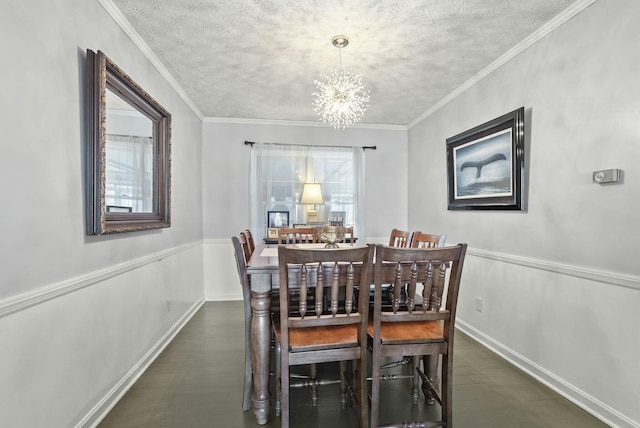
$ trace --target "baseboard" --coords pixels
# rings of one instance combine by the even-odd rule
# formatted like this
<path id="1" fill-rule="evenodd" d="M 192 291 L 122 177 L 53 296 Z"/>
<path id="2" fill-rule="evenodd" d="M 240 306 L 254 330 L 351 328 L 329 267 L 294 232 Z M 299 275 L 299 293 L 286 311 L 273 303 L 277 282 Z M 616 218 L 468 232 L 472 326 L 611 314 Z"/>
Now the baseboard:
<path id="1" fill-rule="evenodd" d="M 613 428 L 640 428 L 640 423 L 634 421 L 593 397 L 516 352 L 483 333 L 457 317 L 456 322 L 456 328 L 520 369 L 594 416 Z"/>
<path id="2" fill-rule="evenodd" d="M 74 428 L 93 428 L 97 426 L 118 402 L 162 352 L 165 348 L 181 330 L 197 311 L 204 303 L 204 296 L 189 308 L 160 339 L 129 371 L 91 410 Z"/>

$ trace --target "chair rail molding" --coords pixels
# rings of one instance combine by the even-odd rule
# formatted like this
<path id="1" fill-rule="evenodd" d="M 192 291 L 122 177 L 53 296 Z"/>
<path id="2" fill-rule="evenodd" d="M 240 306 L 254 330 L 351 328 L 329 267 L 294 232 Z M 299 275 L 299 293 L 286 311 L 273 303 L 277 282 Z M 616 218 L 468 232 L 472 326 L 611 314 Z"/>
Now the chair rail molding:
<path id="1" fill-rule="evenodd" d="M 202 241 L 195 241 L 190 243 L 167 249 L 135 259 L 131 260 L 59 282 L 39 289 L 31 292 L 11 297 L 0 302 L 0 318 L 27 309 L 31 307 L 106 280 L 152 263 L 183 252 L 202 245 Z"/>
<path id="2" fill-rule="evenodd" d="M 527 267 L 579 278 L 595 282 L 605 283 L 631 289 L 640 291 L 640 277 L 636 276 L 620 274 L 607 271 L 595 270 L 582 267 L 559 263 L 543 260 L 518 256 L 478 249 L 469 248 L 467 254 L 473 256 Z"/>

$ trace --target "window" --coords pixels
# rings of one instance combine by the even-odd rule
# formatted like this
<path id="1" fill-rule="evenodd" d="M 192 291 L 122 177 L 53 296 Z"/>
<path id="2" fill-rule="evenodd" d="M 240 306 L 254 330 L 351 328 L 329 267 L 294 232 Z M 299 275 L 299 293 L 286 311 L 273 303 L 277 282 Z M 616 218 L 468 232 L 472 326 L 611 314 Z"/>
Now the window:
<path id="1" fill-rule="evenodd" d="M 153 212 L 153 142 L 151 137 L 124 136 L 107 134 L 107 141 L 105 153 L 106 173 L 109 178 L 105 184 L 105 203 L 108 211 L 112 211 L 108 207 L 128 208 L 128 212 Z"/>
<path id="2" fill-rule="evenodd" d="M 289 211 L 289 225 L 308 223 L 308 212 L 317 209 L 317 222 L 326 222 L 342 219 L 344 226 L 353 226 L 356 237 L 364 228 L 362 204 L 364 179 L 364 156 L 362 148 L 340 147 L 297 146 L 272 144 L 258 144 L 252 148 L 251 169 L 251 228 L 267 236 L 267 211 Z M 321 184 L 325 204 L 314 206 L 299 203 L 303 186 L 307 181 Z"/>

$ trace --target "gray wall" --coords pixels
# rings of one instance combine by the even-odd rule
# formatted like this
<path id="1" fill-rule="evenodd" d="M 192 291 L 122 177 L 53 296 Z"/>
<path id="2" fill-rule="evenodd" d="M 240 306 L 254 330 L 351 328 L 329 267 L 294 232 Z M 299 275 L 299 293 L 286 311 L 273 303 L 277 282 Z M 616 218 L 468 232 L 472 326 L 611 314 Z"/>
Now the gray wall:
<path id="1" fill-rule="evenodd" d="M 377 150 L 366 150 L 365 191 L 365 238 L 387 236 L 392 227 L 406 227 L 407 215 L 407 174 L 405 166 L 407 162 L 407 133 L 403 130 L 352 128 L 338 131 L 328 127 L 210 123 L 204 123 L 202 156 L 203 170 L 203 230 L 205 238 L 228 238 L 250 226 L 249 198 L 250 148 L 244 145 L 243 141 L 312 145 L 361 146 L 376 146 Z"/>
<path id="2" fill-rule="evenodd" d="M 467 242 L 470 248 L 462 284 L 458 325 L 498 352 L 616 426 L 640 426 L 640 374 L 637 357 L 640 352 L 640 337 L 636 328 L 640 321 L 640 265 L 637 261 L 640 245 L 637 225 L 640 188 L 640 120 L 639 39 L 640 2 L 632 0 L 606 0 L 595 3 L 409 130 L 409 194 L 425 193 L 427 197 L 409 199 L 409 227 L 448 233 L 448 243 Z M 445 139 L 524 105 L 527 123 L 528 208 L 525 212 L 447 211 Z M 624 183 L 611 185 L 592 184 L 592 171 L 610 168 L 624 169 Z M 484 312 L 475 311 L 475 297 L 483 298 Z"/>
<path id="3" fill-rule="evenodd" d="M 202 123 L 97 0 L 4 0 L 0 17 L 0 82 L 0 124 L 2 129 L 0 167 L 3 206 L 0 225 L 0 335 L 3 344 L 0 353 L 0 427 L 69 427 L 94 422 L 141 371 L 203 299 L 201 173 Z M 84 103 L 85 49 L 102 50 L 173 115 L 172 188 L 172 225 L 169 229 L 94 237 L 85 236 L 83 172 L 85 136 Z"/>
<path id="4" fill-rule="evenodd" d="M 201 122 L 112 19 L 97 1 L 66 0 L 57 2 L 8 0 L 4 2 L 0 22 L 2 38 L 0 77 L 3 84 L 0 103 L 3 137 L 0 141 L 3 151 L 0 161 L 0 179 L 5 207 L 0 224 L 1 248 L 5 249 L 3 260 L 12 269 L 3 269 L 0 275 L 3 285 L 0 289 L 0 299 L 36 289 L 47 283 L 60 280 L 201 238 L 201 195 L 200 162 Z M 172 187 L 173 193 L 172 228 L 160 231 L 96 238 L 85 236 L 83 194 L 84 98 L 85 49 L 102 50 L 173 115 Z"/>

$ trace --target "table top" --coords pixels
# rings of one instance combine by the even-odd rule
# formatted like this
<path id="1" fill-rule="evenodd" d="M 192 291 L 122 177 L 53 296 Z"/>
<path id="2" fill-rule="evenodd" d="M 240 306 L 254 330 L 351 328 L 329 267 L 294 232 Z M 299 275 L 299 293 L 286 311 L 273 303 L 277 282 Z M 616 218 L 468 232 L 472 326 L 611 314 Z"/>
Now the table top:
<path id="1" fill-rule="evenodd" d="M 247 265 L 247 274 L 266 273 L 278 272 L 278 245 L 257 245 Z M 325 243 L 311 243 L 309 244 L 295 244 L 291 246 L 298 248 L 321 249 L 325 248 Z M 350 244 L 340 243 L 337 246 L 344 248 L 350 248 L 355 247 Z M 359 245 L 355 245 L 356 248 Z"/>

